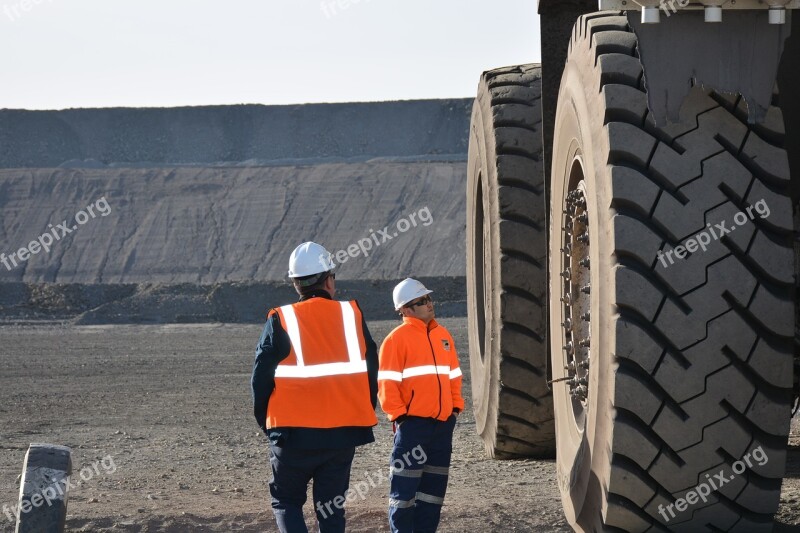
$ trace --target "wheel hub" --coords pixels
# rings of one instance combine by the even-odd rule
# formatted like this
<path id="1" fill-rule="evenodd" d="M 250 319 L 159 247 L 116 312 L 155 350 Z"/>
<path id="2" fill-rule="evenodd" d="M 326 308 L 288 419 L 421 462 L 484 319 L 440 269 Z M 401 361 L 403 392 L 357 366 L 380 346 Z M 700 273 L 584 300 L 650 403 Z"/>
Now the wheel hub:
<path id="1" fill-rule="evenodd" d="M 564 348 L 566 377 L 561 380 L 568 386 L 576 421 L 581 423 L 588 406 L 589 378 L 591 341 L 590 332 L 590 307 L 591 302 L 589 221 L 584 190 L 580 187 L 571 191 L 566 197 L 562 228 L 564 248 L 561 249 L 563 270 L 560 274 L 562 281 L 562 295 L 561 299 L 564 321 L 561 325 L 565 342 Z"/>

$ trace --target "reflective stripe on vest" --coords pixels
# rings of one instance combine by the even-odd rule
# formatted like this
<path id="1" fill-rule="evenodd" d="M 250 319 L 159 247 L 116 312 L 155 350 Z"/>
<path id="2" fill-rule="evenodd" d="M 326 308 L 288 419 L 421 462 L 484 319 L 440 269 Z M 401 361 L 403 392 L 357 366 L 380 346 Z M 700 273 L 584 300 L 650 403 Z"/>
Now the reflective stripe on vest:
<path id="1" fill-rule="evenodd" d="M 275 309 L 273 313 L 278 316 L 281 328 L 286 332 L 283 343 L 289 343 L 289 352 L 275 368 L 275 387 L 270 397 L 267 409 L 267 428 L 304 428 L 327 429 L 343 427 L 369 427 L 378 424 L 375 411 L 370 401 L 370 385 L 366 359 L 366 345 L 361 312 L 354 301 L 342 302 L 321 298 L 312 299 Z"/>
<path id="2" fill-rule="evenodd" d="M 283 316 L 292 347 L 295 353 L 297 365 L 290 365 L 281 363 L 276 367 L 275 378 L 314 378 L 326 376 L 355 374 L 367 372 L 366 361 L 362 359 L 355 315 L 352 307 L 349 302 L 339 302 L 342 311 L 345 336 L 349 358 L 349 362 L 342 362 L 306 365 L 303 358 L 302 346 L 299 327 L 295 312 L 291 304 L 280 308 Z"/>
<path id="3" fill-rule="evenodd" d="M 378 380 L 388 380 L 401 382 L 405 379 L 425 375 L 447 375 L 451 380 L 461 376 L 460 367 L 453 370 L 448 366 L 444 366 L 424 365 L 425 366 L 410 367 L 405 369 L 401 372 L 391 371 L 379 371 L 378 376 Z"/>

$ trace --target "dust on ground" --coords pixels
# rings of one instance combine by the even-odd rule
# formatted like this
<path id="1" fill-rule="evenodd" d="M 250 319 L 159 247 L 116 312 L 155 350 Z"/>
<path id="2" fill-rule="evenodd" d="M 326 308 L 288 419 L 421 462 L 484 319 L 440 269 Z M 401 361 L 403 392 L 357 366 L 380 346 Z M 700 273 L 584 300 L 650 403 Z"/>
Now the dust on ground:
<path id="1" fill-rule="evenodd" d="M 212 325 L 7 326 L 0 328 L 0 506 L 16 504 L 19 489 L 15 482 L 30 442 L 48 442 L 73 447 L 74 479 L 81 484 L 70 494 L 68 531 L 156 532 L 250 532 L 277 531 L 269 506 L 267 483 L 269 478 L 268 445 L 252 418 L 249 381 L 255 345 L 262 325 Z M 570 531 L 561 511 L 553 461 L 493 461 L 485 457 L 470 408 L 459 419 L 455 440 L 451 478 L 440 531 Z M 391 446 L 391 428 L 382 415 L 374 444 L 359 448 L 352 468 L 351 485 L 370 479 L 376 485 L 348 506 L 348 531 L 357 532 L 387 531 L 388 483 L 385 478 Z M 800 531 L 800 441 L 796 419 L 795 432 L 776 531 Z M 461 358 L 467 406 L 471 406 L 465 318 L 441 320 L 454 335 Z M 80 469 L 111 455 L 118 470 L 80 480 Z M 380 341 L 398 322 L 392 320 L 369 323 L 376 341 Z M 0 532 L 12 532 L 13 523 L 0 513 Z M 307 507 L 307 523 L 314 524 L 310 502 Z"/>

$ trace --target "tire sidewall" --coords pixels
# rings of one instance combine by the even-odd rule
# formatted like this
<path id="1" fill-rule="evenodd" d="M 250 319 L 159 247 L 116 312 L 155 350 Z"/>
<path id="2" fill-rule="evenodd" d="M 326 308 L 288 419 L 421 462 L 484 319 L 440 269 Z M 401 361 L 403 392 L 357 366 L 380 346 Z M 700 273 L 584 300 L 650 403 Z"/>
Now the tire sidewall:
<path id="1" fill-rule="evenodd" d="M 491 152 L 489 144 L 492 140 L 491 110 L 483 98 L 477 98 L 474 105 L 469 150 L 472 162 L 468 168 L 467 197 L 467 251 L 476 249 L 476 231 L 483 231 L 482 272 L 477 271 L 475 260 L 467 260 L 467 305 L 472 312 L 468 313 L 468 326 L 471 381 L 477 432 L 484 437 L 496 434 L 497 419 L 491 415 L 496 412 L 499 399 L 500 358 L 491 356 L 498 351 L 499 337 L 491 333 L 500 329 L 500 294 L 493 290 L 499 275 L 499 258 L 492 254 L 487 258 L 485 251 L 495 249 L 493 245 L 499 241 L 498 227 L 490 222 L 493 210 L 497 210 L 496 199 L 497 170 L 495 165 L 490 163 L 487 156 Z M 484 341 L 480 340 L 477 314 L 484 313 Z M 483 213 L 483 223 L 481 228 L 476 227 L 476 214 L 479 208 Z M 483 298 L 479 293 L 476 280 L 479 275 L 483 280 Z M 479 196 L 482 200 L 482 206 L 477 205 Z"/>
<path id="2" fill-rule="evenodd" d="M 596 82 L 574 62 L 569 62 L 565 69 L 560 92 L 555 128 L 551 177 L 549 282 L 551 362 L 553 379 L 565 377 L 564 333 L 561 325 L 565 318 L 560 300 L 563 294 L 560 274 L 565 268 L 562 257 L 565 195 L 569 192 L 573 162 L 578 162 L 582 168 L 589 223 L 591 275 L 591 340 L 588 407 L 583 431 L 578 428 L 572 410 L 568 386 L 564 383 L 553 383 L 557 447 L 557 477 L 567 519 L 580 531 L 580 523 L 593 522 L 602 510 L 602 488 L 607 480 L 596 478 L 597 472 L 607 472 L 608 453 L 606 449 L 610 441 L 612 425 L 611 400 L 613 396 L 613 357 L 608 347 L 613 345 L 613 310 L 608 303 L 608 295 L 614 293 L 612 259 L 609 252 L 610 226 L 608 180 L 605 163 L 595 159 L 598 154 L 607 153 L 602 122 L 589 109 L 600 109 L 597 102 L 588 101 L 587 94 Z"/>

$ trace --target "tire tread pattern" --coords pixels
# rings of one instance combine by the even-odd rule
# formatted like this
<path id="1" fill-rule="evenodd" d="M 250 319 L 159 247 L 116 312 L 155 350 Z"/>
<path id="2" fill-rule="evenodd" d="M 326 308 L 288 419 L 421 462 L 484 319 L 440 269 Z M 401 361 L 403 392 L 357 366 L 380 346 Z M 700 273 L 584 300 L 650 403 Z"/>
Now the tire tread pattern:
<path id="1" fill-rule="evenodd" d="M 499 396 L 496 431 L 493 435 L 482 435 L 490 454 L 497 458 L 528 456 L 551 458 L 555 452 L 555 435 L 552 395 L 546 383 L 547 369 L 546 264 L 547 230 L 545 220 L 544 176 L 542 170 L 541 70 L 539 65 L 520 65 L 496 69 L 483 73 L 475 105 L 490 110 L 483 123 L 488 140 L 487 164 L 496 166 L 497 184 L 497 211 L 486 215 L 499 229 L 499 239 L 491 253 L 500 256 L 499 286 L 486 289 L 500 292 L 500 326 L 497 332 L 499 352 L 485 357 L 500 357 Z M 487 328 L 491 321 L 487 315 Z"/>
<path id="2" fill-rule="evenodd" d="M 611 443 L 611 471 L 603 527 L 632 531 L 664 531 L 665 523 L 658 511 L 721 470 L 732 481 L 668 523 L 674 531 L 719 530 L 770 531 L 771 518 L 778 507 L 790 413 L 794 327 L 794 266 L 788 160 L 782 147 L 783 121 L 777 106 L 770 109 L 765 124 L 749 128 L 742 101 L 695 89 L 683 106 L 680 123 L 657 127 L 650 116 L 633 33 L 618 12 L 587 14 L 576 23 L 569 55 L 578 54 L 584 64 L 596 66 L 605 108 L 603 112 L 612 168 L 614 252 L 621 266 L 616 270 L 618 306 L 616 358 L 620 365 L 615 382 L 614 406 L 617 416 Z M 762 199 L 771 210 L 769 217 L 752 220 L 683 260 L 668 264 L 650 260 L 670 251 L 711 224 L 733 221 L 737 212 L 754 207 Z M 731 472 L 732 464 L 760 447 L 770 460 L 737 476 Z"/>

